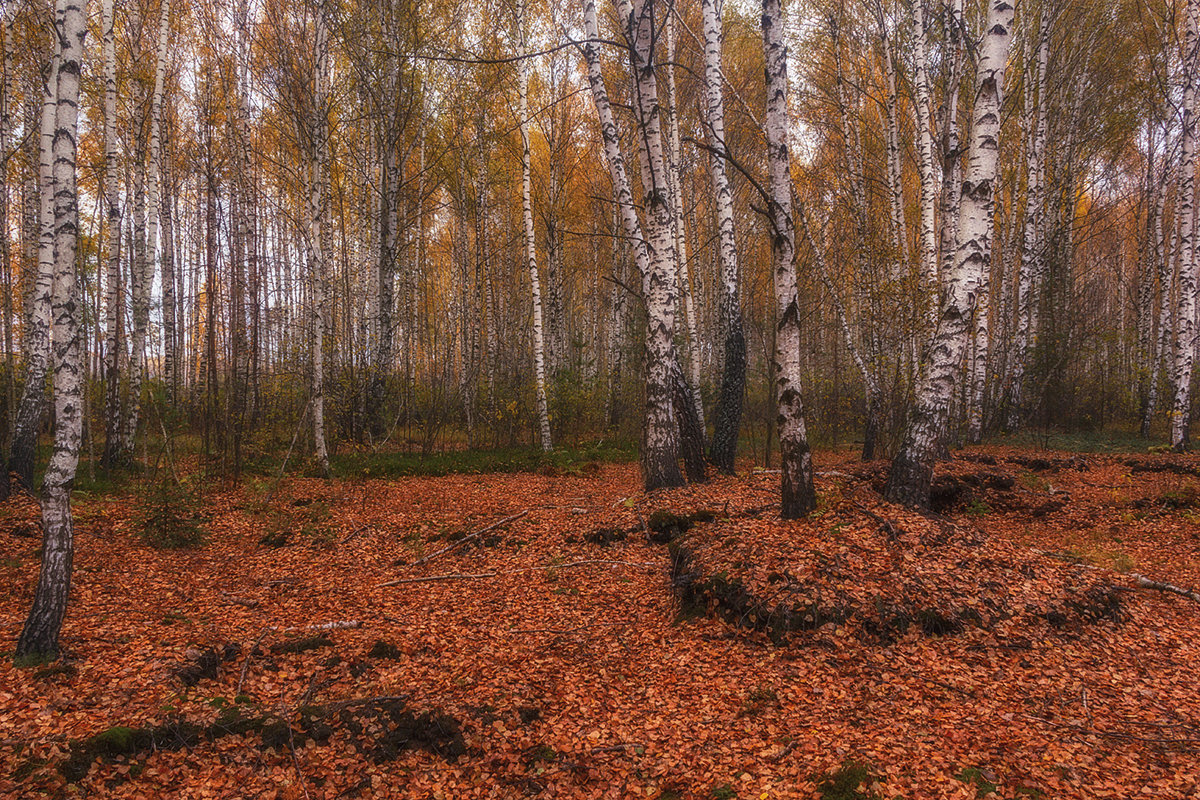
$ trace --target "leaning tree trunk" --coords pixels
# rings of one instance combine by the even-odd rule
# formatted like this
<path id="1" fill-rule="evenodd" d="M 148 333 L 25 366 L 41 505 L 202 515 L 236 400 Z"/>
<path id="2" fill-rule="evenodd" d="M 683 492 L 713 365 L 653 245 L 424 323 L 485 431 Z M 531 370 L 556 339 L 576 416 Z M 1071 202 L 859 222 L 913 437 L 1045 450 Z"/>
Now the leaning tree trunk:
<path id="1" fill-rule="evenodd" d="M 647 490 L 684 485 L 678 462 L 680 449 L 678 432 L 671 401 L 670 373 L 675 357 L 673 349 L 674 319 L 674 296 L 665 297 L 672 274 L 666 271 L 659 251 L 657 270 L 651 270 L 651 253 L 665 241 L 670 246 L 670 229 L 660 225 L 659 236 L 652 241 L 644 236 L 639 222 L 617 130 L 598 55 L 599 34 L 595 0 L 582 0 L 584 16 L 585 40 L 581 45 L 587 65 L 588 81 L 599 119 L 605 155 L 624 232 L 633 247 L 648 308 L 646 373 L 647 379 L 644 437 L 641 462 L 644 483 Z M 666 208 L 661 184 L 658 193 L 658 210 L 660 215 Z M 630 19 L 625 13 L 628 0 L 622 0 L 622 15 Z M 654 181 L 654 176 L 644 175 L 643 180 Z M 659 148 L 661 180 L 661 131 Z"/>
<path id="2" fill-rule="evenodd" d="M 724 474 L 734 473 L 746 378 L 746 346 L 739 294 L 739 268 L 733 209 L 733 195 L 726 167 L 727 148 L 721 59 L 722 21 L 721 15 L 723 0 L 702 0 L 704 27 L 705 82 L 708 136 L 711 149 L 710 164 L 718 236 L 717 249 L 719 264 L 719 313 L 724 342 L 724 363 L 720 393 L 715 414 L 710 460 Z"/>
<path id="3" fill-rule="evenodd" d="M 53 357 L 56 430 L 54 451 L 44 477 L 42 508 L 44 535 L 38 584 L 33 604 L 15 649 L 17 657 L 43 657 L 58 653 L 58 642 L 70 589 L 73 548 L 73 536 L 70 495 L 77 467 L 83 427 L 83 392 L 80 325 L 82 312 L 77 284 L 78 213 L 75 171 L 79 89 L 84 43 L 87 31 L 86 0 L 57 0 L 55 28 L 62 51 L 56 91 L 57 109 L 53 148 L 55 192 L 54 219 Z"/>
<path id="4" fill-rule="evenodd" d="M 1173 404 L 1170 417 L 1170 443 L 1174 451 L 1181 452 L 1187 448 L 1190 418 L 1191 386 L 1195 360 L 1196 334 L 1197 274 L 1195 210 L 1196 112 L 1196 77 L 1200 60 L 1200 37 L 1197 30 L 1200 0 L 1188 0 L 1186 12 L 1186 29 L 1185 48 L 1186 56 L 1180 185 L 1180 220 L 1178 295 L 1175 331 L 1175 352 L 1173 376 Z"/>
<path id="5" fill-rule="evenodd" d="M 518 0 L 517 11 L 518 38 L 520 49 L 518 67 L 519 126 L 522 148 L 521 152 L 522 174 L 522 207 L 525 257 L 531 284 L 535 389 L 541 446 L 544 453 L 553 450 L 546 382 L 546 363 L 542 300 L 536 250 L 536 241 L 532 205 L 532 173 L 530 139 L 528 128 L 528 85 L 529 77 L 524 0 Z M 488 325 L 494 325 L 494 320 L 488 319 Z"/>
<path id="6" fill-rule="evenodd" d="M 7 486 L 9 473 L 15 473 L 18 481 L 26 490 L 32 491 L 37 441 L 45 411 L 46 382 L 51 346 L 52 298 L 55 264 L 55 213 L 56 175 L 54 168 L 58 105 L 58 86 L 62 55 L 57 51 L 48 63 L 43 76 L 43 102 L 41 112 L 39 148 L 39 226 L 38 263 L 29 310 L 26 362 L 26 380 L 16 418 L 7 472 L 2 482 Z"/>
<path id="7" fill-rule="evenodd" d="M 954 269 L 946 276 L 938 326 L 934 337 L 922 360 L 921 373 L 902 448 L 894 459 L 884 495 L 891 501 L 919 507 L 928 506 L 934 466 L 942 435 L 948 425 L 950 405 L 959 377 L 981 280 L 990 263 L 995 199 L 994 194 L 1000 147 L 1000 114 L 1015 5 L 1007 0 L 989 0 L 985 27 L 977 69 L 974 115 L 960 209 L 958 253 Z"/>
<path id="8" fill-rule="evenodd" d="M 774 376 L 778 413 L 780 456 L 782 475 L 782 518 L 801 519 L 816 507 L 811 454 L 807 439 L 801 390 L 801 345 L 797 272 L 795 262 L 795 229 L 792 214 L 790 162 L 788 147 L 788 91 L 787 58 L 781 0 L 763 0 L 761 22 L 764 51 L 767 105 L 765 122 L 770 196 L 768 209 L 776 306 L 776 344 L 774 358 Z"/>

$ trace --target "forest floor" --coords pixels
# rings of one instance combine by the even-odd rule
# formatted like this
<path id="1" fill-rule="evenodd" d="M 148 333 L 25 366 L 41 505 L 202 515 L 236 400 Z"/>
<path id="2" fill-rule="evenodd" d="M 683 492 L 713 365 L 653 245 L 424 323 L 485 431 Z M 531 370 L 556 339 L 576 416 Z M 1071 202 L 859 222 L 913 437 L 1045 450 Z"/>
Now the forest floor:
<path id="1" fill-rule="evenodd" d="M 991 447 L 965 451 L 940 469 L 935 514 L 919 515 L 886 505 L 877 494 L 886 466 L 818 453 L 820 510 L 804 523 L 778 521 L 778 474 L 759 472 L 648 496 L 640 491 L 636 464 L 600 465 L 537 473 L 343 480 L 287 479 L 267 502 L 262 488 L 209 492 L 201 509 L 207 543 L 190 550 L 155 550 L 142 539 L 147 510 L 128 490 L 78 498 L 75 577 L 59 662 L 22 668 L 0 658 L 0 795 L 81 797 L 732 798 L 1194 798 L 1200 791 L 1200 604 L 1175 594 L 1138 588 L 1135 574 L 1185 587 L 1200 587 L 1200 458 L 1162 455 L 1087 455 Z M 30 602 L 37 571 L 36 506 L 28 499 L 0 507 L 0 629 L 12 642 Z"/>

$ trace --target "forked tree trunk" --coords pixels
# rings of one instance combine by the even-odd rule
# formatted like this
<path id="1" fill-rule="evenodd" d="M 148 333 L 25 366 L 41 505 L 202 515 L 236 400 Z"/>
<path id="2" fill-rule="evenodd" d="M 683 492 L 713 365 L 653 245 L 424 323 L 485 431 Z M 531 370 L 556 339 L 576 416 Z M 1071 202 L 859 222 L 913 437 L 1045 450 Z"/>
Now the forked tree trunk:
<path id="1" fill-rule="evenodd" d="M 56 51 L 48 63 L 43 75 L 43 101 L 41 110 L 39 148 L 39 225 L 38 262 L 29 309 L 27 344 L 26 380 L 16 418 L 8 466 L 8 473 L 15 473 L 18 482 L 27 490 L 32 491 L 37 442 L 46 406 L 46 380 L 51 352 L 52 299 L 55 265 L 55 207 L 56 181 L 54 149 L 57 135 L 58 87 L 63 55 Z M 6 472 L 4 483 L 9 482 Z"/>
<path id="2" fill-rule="evenodd" d="M 801 346 L 797 273 L 795 263 L 795 227 L 793 222 L 789 149 L 787 52 L 784 36 L 784 20 L 780 0 L 763 0 L 761 20 L 764 51 L 767 107 L 765 120 L 770 199 L 768 216 L 776 306 L 776 340 L 773 375 L 778 409 L 780 456 L 782 475 L 782 518 L 801 519 L 815 508 L 811 453 L 807 439 L 801 391 Z"/>
<path id="3" fill-rule="evenodd" d="M 1200 35 L 1198 31 L 1200 0 L 1188 0 L 1186 9 L 1185 60 L 1185 87 L 1184 91 L 1179 215 L 1180 219 L 1178 298 L 1175 332 L 1175 352 L 1173 376 L 1173 403 L 1170 419 L 1170 443 L 1173 450 L 1181 452 L 1187 449 L 1191 407 L 1191 384 L 1194 370 L 1197 329 L 1197 272 L 1195 216 L 1196 107 L 1196 80 L 1200 65 Z"/>
<path id="4" fill-rule="evenodd" d="M 535 232 L 532 205 L 532 173 L 530 139 L 528 128 L 528 85 L 529 77 L 524 0 L 518 0 L 517 11 L 518 38 L 520 49 L 518 66 L 519 126 L 522 148 L 521 154 L 522 172 L 522 204 L 525 259 L 531 283 L 535 390 L 541 447 L 545 453 L 553 450 L 546 383 L 546 362 L 542 299 L 537 257 Z"/>
<path id="5" fill-rule="evenodd" d="M 958 253 L 954 269 L 946 276 L 938 325 L 934 338 L 922 361 L 916 398 L 911 409 L 903 445 L 893 462 L 884 495 L 891 501 L 918 507 L 927 507 L 934 466 L 942 435 L 948 425 L 950 406 L 958 382 L 980 284 L 990 262 L 994 206 L 994 190 L 1000 150 L 1000 114 L 1015 5 L 1007 0 L 989 0 L 983 39 L 980 46 L 975 93 L 974 118 L 960 208 Z"/>
<path id="6" fill-rule="evenodd" d="M 726 139 L 722 64 L 722 0 L 702 0 L 704 32 L 705 84 L 708 137 L 712 152 L 709 160 L 713 191 L 718 240 L 717 247 L 719 266 L 719 311 L 724 353 L 724 363 L 709 459 L 724 474 L 734 473 L 746 378 L 746 346 L 739 292 L 739 265 L 733 209 L 733 196 L 725 162 L 728 145 Z"/>
<path id="7" fill-rule="evenodd" d="M 605 154 L 625 235 L 632 244 L 648 309 L 647 320 L 646 404 L 641 463 L 644 483 L 647 490 L 684 485 L 684 480 L 678 462 L 680 450 L 678 432 L 671 401 L 670 372 L 673 361 L 674 307 L 675 299 L 665 283 L 669 279 L 673 284 L 673 274 L 665 273 L 661 252 L 656 270 L 652 271 L 650 255 L 662 242 L 662 233 L 666 232 L 666 244 L 670 246 L 669 227 L 661 227 L 660 236 L 652 242 L 644 237 L 637 215 L 617 129 L 601 69 L 598 52 L 599 34 L 595 0 L 583 0 L 585 39 L 581 46 L 586 60 L 589 85 L 598 114 Z M 658 205 L 660 212 L 667 209 L 660 184 Z M 631 19 L 625 12 L 629 3 L 623 0 L 622 16 Z M 658 174 L 661 180 L 661 141 L 660 137 L 660 170 Z M 653 176 L 644 175 L 643 180 L 654 180 Z"/>
<path id="8" fill-rule="evenodd" d="M 44 535 L 38 584 L 33 604 L 15 649 L 17 657 L 46 656 L 57 653 L 60 632 L 70 590 L 73 549 L 73 536 L 70 495 L 77 467 L 83 428 L 83 371 L 80 328 L 82 309 L 76 283 L 78 232 L 78 214 L 75 171 L 79 89 L 84 43 L 87 31 L 86 0 L 57 0 L 55 25 L 61 48 L 57 93 L 57 109 L 53 148 L 55 192 L 54 219 L 55 264 L 53 298 L 53 347 L 56 432 L 54 451 L 44 477 L 42 508 Z"/>

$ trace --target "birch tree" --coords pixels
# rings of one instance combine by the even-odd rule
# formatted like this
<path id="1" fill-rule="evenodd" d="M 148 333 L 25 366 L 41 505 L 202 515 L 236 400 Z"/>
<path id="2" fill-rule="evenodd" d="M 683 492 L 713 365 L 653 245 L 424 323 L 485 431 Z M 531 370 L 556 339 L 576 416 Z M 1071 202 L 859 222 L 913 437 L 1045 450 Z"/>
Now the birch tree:
<path id="1" fill-rule="evenodd" d="M 678 462 L 680 451 L 678 429 L 671 401 L 670 381 L 673 352 L 674 320 L 673 272 L 663 264 L 663 249 L 671 246 L 669 228 L 660 224 L 659 235 L 653 242 L 643 235 L 626 169 L 619 136 L 599 59 L 598 44 L 600 39 L 595 0 L 583 0 L 585 41 L 580 45 L 585 58 L 589 86 L 599 119 L 605 157 L 611 177 L 615 202 L 619 209 L 623 232 L 632 244 L 642 283 L 642 294 L 647 303 L 647 326 L 646 399 L 641 462 L 644 483 L 647 490 L 684 485 Z M 660 220 L 667 209 L 665 186 L 660 185 L 657 200 Z M 622 0 L 622 17 L 634 23 L 628 0 Z M 643 182 L 650 181 L 652 191 L 654 175 L 643 175 Z M 651 266 L 651 253 L 657 253 L 657 265 Z M 661 181 L 661 148 L 658 175 Z M 631 59 L 636 59 L 635 49 L 631 47 Z"/>
<path id="2" fill-rule="evenodd" d="M 988 0 L 986 19 L 976 70 L 972 131 L 970 137 L 967 168 L 962 182 L 956 264 L 944 280 L 940 314 L 935 335 L 922 360 L 917 392 L 908 419 L 903 445 L 893 462 L 884 494 L 891 501 L 919 507 L 927 507 L 937 451 L 949 421 L 950 404 L 958 381 L 982 277 L 990 265 L 996 180 L 1000 150 L 1000 131 L 1005 72 L 1011 44 L 1015 4 L 1005 0 Z"/>
<path id="3" fill-rule="evenodd" d="M 311 344 L 311 400 L 312 430 L 318 468 L 324 476 L 329 474 L 329 459 L 326 441 L 325 420 L 324 372 L 325 340 L 328 332 L 327 239 L 328 186 L 327 182 L 329 109 L 328 104 L 329 57 L 329 42 L 325 0 L 319 0 L 313 5 L 314 27 L 314 62 L 312 81 L 313 89 L 309 137 L 309 161 L 307 165 L 308 227 L 305 243 L 308 250 L 309 277 L 312 288 L 311 297 L 313 334 Z"/>
<path id="4" fill-rule="evenodd" d="M 51 358 L 52 296 L 55 271 L 56 225 L 56 195 L 55 149 L 58 132 L 57 116 L 60 104 L 58 86 L 62 63 L 61 43 L 55 38 L 55 54 L 47 61 L 42 78 L 42 99 L 38 145 L 39 159 L 38 216 L 39 234 L 37 254 L 37 266 L 29 308 L 28 321 L 29 331 L 26 338 L 26 379 L 16 418 L 8 466 L 3 482 L 7 485 L 9 472 L 16 474 L 18 482 L 27 490 L 32 491 L 37 442 L 46 406 L 46 380 Z"/>
<path id="5" fill-rule="evenodd" d="M 691 398 L 698 420 L 703 428 L 704 412 L 700 390 L 701 374 L 700 342 L 696 306 L 689 273 L 682 187 L 682 153 L 676 80 L 676 44 L 675 19 L 677 10 L 672 3 L 666 13 L 667 60 L 666 65 L 668 92 L 669 146 L 667 150 L 667 172 L 672 204 L 672 224 L 678 271 L 678 280 L 688 339 L 688 357 Z"/>
<path id="6" fill-rule="evenodd" d="M 1029 112 L 1030 133 L 1027 150 L 1027 195 L 1023 243 L 1017 289 L 1017 318 L 1009 382 L 1011 394 L 1007 427 L 1016 430 L 1021 424 L 1025 374 L 1029 365 L 1031 346 L 1037 334 L 1036 330 L 1041 277 L 1044 272 L 1045 250 L 1044 227 L 1046 138 L 1048 109 L 1046 99 L 1049 50 L 1049 16 L 1043 12 L 1039 30 L 1033 80 L 1026 83 L 1026 105 Z"/>
<path id="7" fill-rule="evenodd" d="M 733 195 L 726 167 L 727 152 L 722 63 L 722 13 L 724 0 L 702 0 L 704 35 L 706 121 L 710 150 L 709 165 L 713 191 L 718 240 L 719 286 L 718 304 L 723 342 L 724 360 L 719 397 L 715 415 L 710 460 L 720 471 L 730 474 L 734 472 L 746 379 L 746 346 L 739 290 L 739 264 L 733 206 Z"/>
<path id="8" fill-rule="evenodd" d="M 1178 308 L 1176 315 L 1173 381 L 1173 404 L 1170 417 L 1170 443 L 1173 450 L 1181 452 L 1187 449 L 1191 407 L 1191 385 L 1196 357 L 1197 319 L 1197 280 L 1195 188 L 1196 156 L 1196 82 L 1200 66 L 1200 35 L 1198 31 L 1200 0 L 1188 0 L 1185 12 L 1185 84 L 1184 88 L 1179 201 L 1178 213 L 1180 220 L 1179 249 Z"/>
<path id="9" fill-rule="evenodd" d="M 77 467 L 83 429 L 83 370 L 80 329 L 82 310 L 77 284 L 78 212 L 76 185 L 76 145 L 81 68 L 87 29 L 86 0 L 57 0 L 55 12 L 55 37 L 61 50 L 56 93 L 57 107 L 53 144 L 55 192 L 54 213 L 53 347 L 55 420 L 56 426 L 53 454 L 43 480 L 42 517 L 44 535 L 38 583 L 33 604 L 15 649 L 17 657 L 45 657 L 58 652 L 60 632 L 70 589 L 73 551 L 73 535 L 70 494 Z"/>
<path id="10" fill-rule="evenodd" d="M 801 339 L 798 283 L 795 262 L 795 227 L 792 215 L 792 184 L 790 172 L 789 143 L 787 49 L 784 39 L 784 21 L 781 0 L 763 0 L 761 22 L 763 40 L 767 103 L 765 121 L 770 202 L 767 211 L 772 258 L 771 267 L 774 282 L 776 321 L 773 373 L 778 411 L 780 458 L 782 473 L 782 518 L 801 519 L 815 508 L 811 453 L 807 439 L 801 388 Z"/>
<path id="11" fill-rule="evenodd" d="M 534 369 L 535 390 L 541 447 L 545 453 L 553 450 L 546 382 L 546 363 L 542 300 L 538 267 L 532 200 L 532 173 L 530 139 L 528 127 L 528 104 L 529 58 L 526 37 L 525 0 L 517 0 L 517 28 L 519 48 L 518 61 L 518 119 L 521 143 L 522 189 L 522 209 L 525 259 L 530 278 L 532 302 Z"/>
<path id="12" fill-rule="evenodd" d="M 104 380 L 105 386 L 105 437 L 104 464 L 110 468 L 124 456 L 121 428 L 122 419 L 120 380 L 120 361 L 122 316 L 120 310 L 122 298 L 121 283 L 121 264 L 122 220 L 119 185 L 119 155 L 116 125 L 117 100 L 114 0 L 103 0 L 101 32 L 102 38 L 104 89 L 104 165 L 103 192 L 107 218 L 105 290 Z"/>

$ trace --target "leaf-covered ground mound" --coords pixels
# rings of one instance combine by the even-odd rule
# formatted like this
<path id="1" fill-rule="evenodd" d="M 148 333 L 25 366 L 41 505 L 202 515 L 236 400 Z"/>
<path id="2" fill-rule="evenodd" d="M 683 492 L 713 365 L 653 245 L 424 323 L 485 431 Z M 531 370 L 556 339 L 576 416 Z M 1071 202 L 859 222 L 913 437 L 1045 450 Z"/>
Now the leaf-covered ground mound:
<path id="1" fill-rule="evenodd" d="M 1193 588 L 1200 584 L 1200 458 L 1170 456 L 1090 456 L 985 448 L 958 455 L 940 471 L 938 511 L 929 517 L 882 504 L 875 490 L 884 467 L 819 453 L 820 512 L 804 522 L 778 522 L 777 474 L 757 473 L 645 497 L 632 465 L 608 465 L 564 475 L 517 474 L 343 481 L 291 480 L 264 505 L 264 488 L 205 494 L 202 544 L 190 550 L 157 549 L 138 529 L 141 502 L 127 493 L 77 498 L 78 558 L 62 660 L 44 666 L 0 662 L 0 795 L 77 797 L 543 797 L 750 798 L 1193 797 L 1198 790 L 1200 606 L 1178 596 L 1136 588 L 1131 572 Z M 31 598 L 37 571 L 36 507 L 22 499 L 0 508 L 0 626 L 13 642 Z"/>

